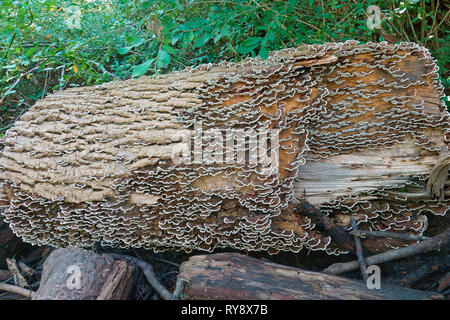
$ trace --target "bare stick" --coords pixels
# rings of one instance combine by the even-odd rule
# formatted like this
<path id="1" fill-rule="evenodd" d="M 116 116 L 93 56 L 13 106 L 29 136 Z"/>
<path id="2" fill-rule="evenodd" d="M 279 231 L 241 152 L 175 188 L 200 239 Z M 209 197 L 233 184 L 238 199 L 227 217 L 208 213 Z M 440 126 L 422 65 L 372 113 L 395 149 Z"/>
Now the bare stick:
<path id="1" fill-rule="evenodd" d="M 369 265 L 377 264 L 403 258 L 417 254 L 434 250 L 436 250 L 449 245 L 450 239 L 450 227 L 446 231 L 441 234 L 419 243 L 399 249 L 392 250 L 366 258 L 366 263 Z M 346 272 L 356 270 L 359 266 L 358 260 L 345 263 L 336 263 L 323 270 L 324 273 L 336 275 Z"/>
<path id="2" fill-rule="evenodd" d="M 362 251 L 362 247 L 360 238 L 358 236 L 354 236 L 356 248 L 356 256 L 357 256 L 360 268 L 361 274 L 365 282 L 367 282 L 367 268 Z M 352 225 L 352 229 L 356 232 L 358 232 L 358 229 L 356 221 L 354 217 L 350 217 Z"/>
<path id="3" fill-rule="evenodd" d="M 300 213 L 309 217 L 316 225 L 319 230 L 325 233 L 338 243 L 345 249 L 352 252 L 356 252 L 355 244 L 352 237 L 343 229 L 338 226 L 328 217 L 321 214 L 319 210 L 305 200 L 300 200 L 295 210 Z M 370 256 L 371 252 L 365 247 L 363 247 L 363 253 Z"/>
<path id="4" fill-rule="evenodd" d="M 185 283 L 188 282 L 188 281 L 184 279 L 179 276 L 178 275 L 175 288 L 171 298 L 171 300 L 178 300 L 180 296 L 181 293 L 183 292 Z"/>
<path id="5" fill-rule="evenodd" d="M 26 297 L 30 299 L 32 299 L 36 293 L 34 291 L 23 288 L 16 286 L 8 284 L 2 283 L 0 283 L 0 290 L 9 292 L 21 295 Z"/>
<path id="6" fill-rule="evenodd" d="M 140 268 L 141 268 L 148 281 L 153 288 L 163 299 L 168 300 L 172 299 L 172 294 L 160 283 L 156 276 L 152 265 L 146 262 L 134 257 L 120 254 L 110 253 L 111 256 L 117 259 L 130 261 L 136 264 Z"/>
<path id="7" fill-rule="evenodd" d="M 383 231 L 373 231 L 359 230 L 357 231 L 353 230 L 348 233 L 358 237 L 364 236 L 373 237 L 380 237 L 396 239 L 408 241 L 422 241 L 430 239 L 431 238 L 419 235 L 412 235 L 399 233 Z"/>

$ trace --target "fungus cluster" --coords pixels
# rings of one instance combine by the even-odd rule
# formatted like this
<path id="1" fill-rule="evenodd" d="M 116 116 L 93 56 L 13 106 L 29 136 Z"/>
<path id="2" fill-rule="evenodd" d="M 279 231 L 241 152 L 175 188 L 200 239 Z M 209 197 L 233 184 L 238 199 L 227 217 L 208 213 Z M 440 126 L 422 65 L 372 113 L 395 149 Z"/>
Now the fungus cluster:
<path id="1" fill-rule="evenodd" d="M 443 215 L 448 210 L 449 200 L 439 201 L 421 195 L 429 172 L 441 150 L 447 146 L 449 134 L 449 115 L 440 99 L 443 94 L 438 79 L 436 65 L 426 48 L 410 43 L 392 44 L 347 42 L 305 46 L 273 52 L 267 60 L 252 58 L 236 63 L 207 64 L 168 74 L 64 90 L 37 102 L 6 134 L 0 164 L 0 198 L 4 217 L 15 233 L 31 244 L 59 246 L 90 246 L 98 241 L 104 246 L 129 247 L 163 250 L 212 250 L 218 247 L 230 247 L 243 250 L 298 251 L 305 247 L 334 254 L 345 252 L 317 229 L 309 218 L 294 213 L 295 202 L 305 189 L 309 200 L 339 224 L 347 226 L 351 215 L 370 229 L 421 233 L 427 228 L 426 211 Z M 259 132 L 277 132 L 276 141 L 268 135 L 258 141 L 277 149 L 276 164 L 248 161 L 256 147 L 245 140 L 231 146 L 204 139 L 200 149 L 195 149 L 196 132 L 194 128 L 199 122 L 203 130 Z M 187 152 L 204 154 L 209 150 L 221 150 L 235 156 L 238 151 L 244 151 L 244 161 L 190 162 L 175 163 L 173 157 L 186 149 L 185 139 L 192 142 Z M 370 183 L 353 183 L 351 179 L 359 174 L 371 176 Z"/>

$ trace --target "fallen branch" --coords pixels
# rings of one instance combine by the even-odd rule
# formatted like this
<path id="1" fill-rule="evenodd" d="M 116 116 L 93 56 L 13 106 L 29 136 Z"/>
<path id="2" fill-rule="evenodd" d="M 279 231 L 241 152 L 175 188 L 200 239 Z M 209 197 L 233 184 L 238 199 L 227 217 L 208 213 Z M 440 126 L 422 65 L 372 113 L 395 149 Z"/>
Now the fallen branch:
<path id="1" fill-rule="evenodd" d="M 19 76 L 16 80 L 3 95 L 3 97 L 7 96 L 17 85 L 21 80 L 21 79 L 39 68 L 42 64 L 43 63 L 49 59 L 47 58 L 46 58 L 41 61 L 35 66 L 27 71 L 19 75 Z M 0 98 L 0 103 L 2 103 L 4 98 L 2 98 L 1 100 Z"/>
<path id="2" fill-rule="evenodd" d="M 179 276 L 188 281 L 183 293 L 183 300 L 289 300 L 358 300 L 373 299 L 392 300 L 443 299 L 443 295 L 429 292 L 383 284 L 379 290 L 368 289 L 366 283 L 332 275 L 309 271 L 265 261 L 235 253 L 219 253 L 206 255 L 192 256 L 181 265 Z"/>
<path id="3" fill-rule="evenodd" d="M 418 268 L 411 271 L 402 277 L 399 282 L 403 287 L 407 287 L 411 288 L 416 284 L 422 281 L 431 275 L 440 272 L 445 272 L 450 265 L 450 257 L 448 256 L 445 258 L 439 257 L 429 262 L 425 263 Z"/>
<path id="4" fill-rule="evenodd" d="M 417 254 L 434 250 L 436 250 L 449 245 L 450 239 L 450 227 L 445 232 L 420 243 L 399 249 L 392 250 L 366 258 L 366 263 L 369 265 L 378 264 L 386 262 L 411 256 Z M 355 270 L 360 266 L 358 260 L 344 263 L 336 263 L 321 271 L 328 274 L 336 275 Z"/>
<path id="5" fill-rule="evenodd" d="M 148 281 L 153 288 L 163 299 L 168 300 L 172 300 L 172 295 L 159 281 L 156 276 L 152 265 L 135 257 L 120 254 L 110 253 L 109 255 L 116 259 L 120 260 L 124 260 L 132 262 L 142 269 L 143 272 Z"/>
<path id="6" fill-rule="evenodd" d="M 356 256 L 357 256 L 360 267 L 361 274 L 364 280 L 364 282 L 367 282 L 367 266 L 364 260 L 364 257 L 362 251 L 362 247 L 360 238 L 358 236 L 354 236 L 356 249 Z M 352 229 L 356 232 L 358 232 L 358 229 L 356 221 L 353 217 L 349 218 L 351 219 Z"/>
<path id="7" fill-rule="evenodd" d="M 36 293 L 34 291 L 23 288 L 22 288 L 18 286 L 2 283 L 0 283 L 0 289 L 1 291 L 5 291 L 21 295 L 27 297 L 27 298 L 32 299 Z"/>
<path id="8" fill-rule="evenodd" d="M 343 229 L 338 226 L 328 217 L 321 214 L 319 210 L 305 200 L 300 200 L 295 210 L 299 213 L 305 215 L 311 219 L 316 225 L 319 230 L 325 233 L 338 243 L 345 249 L 354 253 L 356 253 L 356 249 L 354 241 L 352 237 Z M 371 251 L 364 247 L 362 248 L 363 252 L 366 256 L 372 254 Z"/>
<path id="9" fill-rule="evenodd" d="M 181 295 L 184 289 L 185 283 L 188 282 L 188 281 L 179 276 L 178 275 L 175 288 L 171 298 L 171 300 L 176 300 L 180 299 L 180 295 Z"/>
<path id="10" fill-rule="evenodd" d="M 373 231 L 359 230 L 357 231 L 353 230 L 349 232 L 350 234 L 359 237 L 363 236 L 374 237 L 380 237 L 396 239 L 408 241 L 422 241 L 430 239 L 431 238 L 419 235 L 413 235 L 397 233 L 393 232 L 381 231 Z"/>

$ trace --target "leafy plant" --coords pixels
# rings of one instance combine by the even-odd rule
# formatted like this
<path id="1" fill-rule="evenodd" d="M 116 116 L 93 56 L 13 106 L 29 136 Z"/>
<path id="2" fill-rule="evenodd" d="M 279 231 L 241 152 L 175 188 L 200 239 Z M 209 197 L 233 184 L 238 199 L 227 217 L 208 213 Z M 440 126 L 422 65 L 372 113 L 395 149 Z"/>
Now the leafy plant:
<path id="1" fill-rule="evenodd" d="M 235 0 L 220 1 L 202 0 L 91 0 L 28 0 L 24 1 L 2 0 L 0 4 L 0 107 L 1 116 L 0 133 L 8 129 L 21 114 L 37 100 L 44 97 L 50 92 L 73 86 L 99 84 L 108 81 L 166 72 L 204 63 L 214 63 L 222 60 L 235 61 L 250 56 L 266 59 L 272 50 L 306 44 L 355 39 L 362 41 L 382 41 L 389 37 L 397 41 L 414 41 L 429 48 L 439 64 L 441 80 L 449 91 L 449 9 L 445 3 L 434 0 L 371 0 L 353 1 L 331 0 Z M 382 30 L 371 30 L 366 26 L 367 8 L 371 5 L 379 5 L 382 15 Z"/>

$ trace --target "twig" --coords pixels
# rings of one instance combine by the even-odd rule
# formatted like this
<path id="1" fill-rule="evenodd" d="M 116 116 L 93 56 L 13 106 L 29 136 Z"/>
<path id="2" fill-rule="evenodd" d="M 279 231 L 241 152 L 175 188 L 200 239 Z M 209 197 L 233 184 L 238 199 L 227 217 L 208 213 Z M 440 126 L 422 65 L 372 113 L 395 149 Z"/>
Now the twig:
<path id="1" fill-rule="evenodd" d="M 179 276 L 178 275 L 175 288 L 171 298 L 171 300 L 178 300 L 180 296 L 181 293 L 183 292 L 185 283 L 189 282 Z"/>
<path id="2" fill-rule="evenodd" d="M 97 62 L 92 60 L 89 60 L 87 61 L 95 65 L 101 70 L 103 74 L 106 74 L 117 80 L 122 80 L 118 76 L 112 73 L 105 69 L 103 65 Z"/>
<path id="3" fill-rule="evenodd" d="M 3 96 L 7 96 L 17 85 L 20 81 L 21 79 L 39 68 L 48 58 L 44 59 L 35 66 L 29 70 L 21 74 L 12 85 L 3 95 Z M 0 103 L 4 100 L 2 99 L 1 98 Z"/>
<path id="4" fill-rule="evenodd" d="M 450 241 L 450 227 L 445 232 L 420 243 L 399 249 L 392 250 L 366 258 L 366 263 L 370 265 L 382 263 L 411 256 L 417 254 L 434 250 L 436 250 L 449 245 Z M 358 260 L 344 263 L 336 263 L 323 270 L 322 272 L 335 275 L 358 269 L 359 265 Z"/>
<path id="5" fill-rule="evenodd" d="M 358 236 L 354 235 L 356 250 L 356 256 L 357 256 L 360 268 L 361 274 L 365 282 L 367 282 L 367 266 L 364 260 L 364 257 L 362 253 L 362 247 L 360 238 Z M 352 226 L 352 229 L 356 232 L 358 232 L 358 229 L 356 221 L 354 217 L 350 217 Z"/>
<path id="6" fill-rule="evenodd" d="M 419 235 L 411 235 L 385 231 L 373 231 L 359 230 L 357 231 L 353 230 L 349 232 L 350 234 L 359 237 L 363 236 L 374 237 L 382 237 L 396 239 L 408 241 L 422 241 L 430 239 L 431 238 Z"/>
<path id="7" fill-rule="evenodd" d="M 324 232 L 343 247 L 344 249 L 356 253 L 355 244 L 353 238 L 343 229 L 338 226 L 328 217 L 321 214 L 319 210 L 309 203 L 307 201 L 301 200 L 296 207 L 295 211 L 300 213 L 310 218 L 320 231 Z M 365 255 L 369 255 L 372 253 L 365 247 L 363 247 L 363 251 Z"/>
<path id="8" fill-rule="evenodd" d="M 120 254 L 112 253 L 108 255 L 110 255 L 116 259 L 130 261 L 137 265 L 140 269 L 141 268 L 148 281 L 153 288 L 163 299 L 168 300 L 172 299 L 172 294 L 159 282 L 154 272 L 153 266 L 150 264 L 135 257 Z"/>
<path id="9" fill-rule="evenodd" d="M 180 267 L 180 264 L 173 262 L 162 258 L 150 256 L 148 257 L 150 260 L 154 260 L 162 262 L 178 267 Z"/>
<path id="10" fill-rule="evenodd" d="M 21 295 L 31 299 L 35 296 L 36 293 L 34 291 L 16 286 L 8 284 L 2 283 L 0 283 L 0 290 L 9 292 Z"/>

